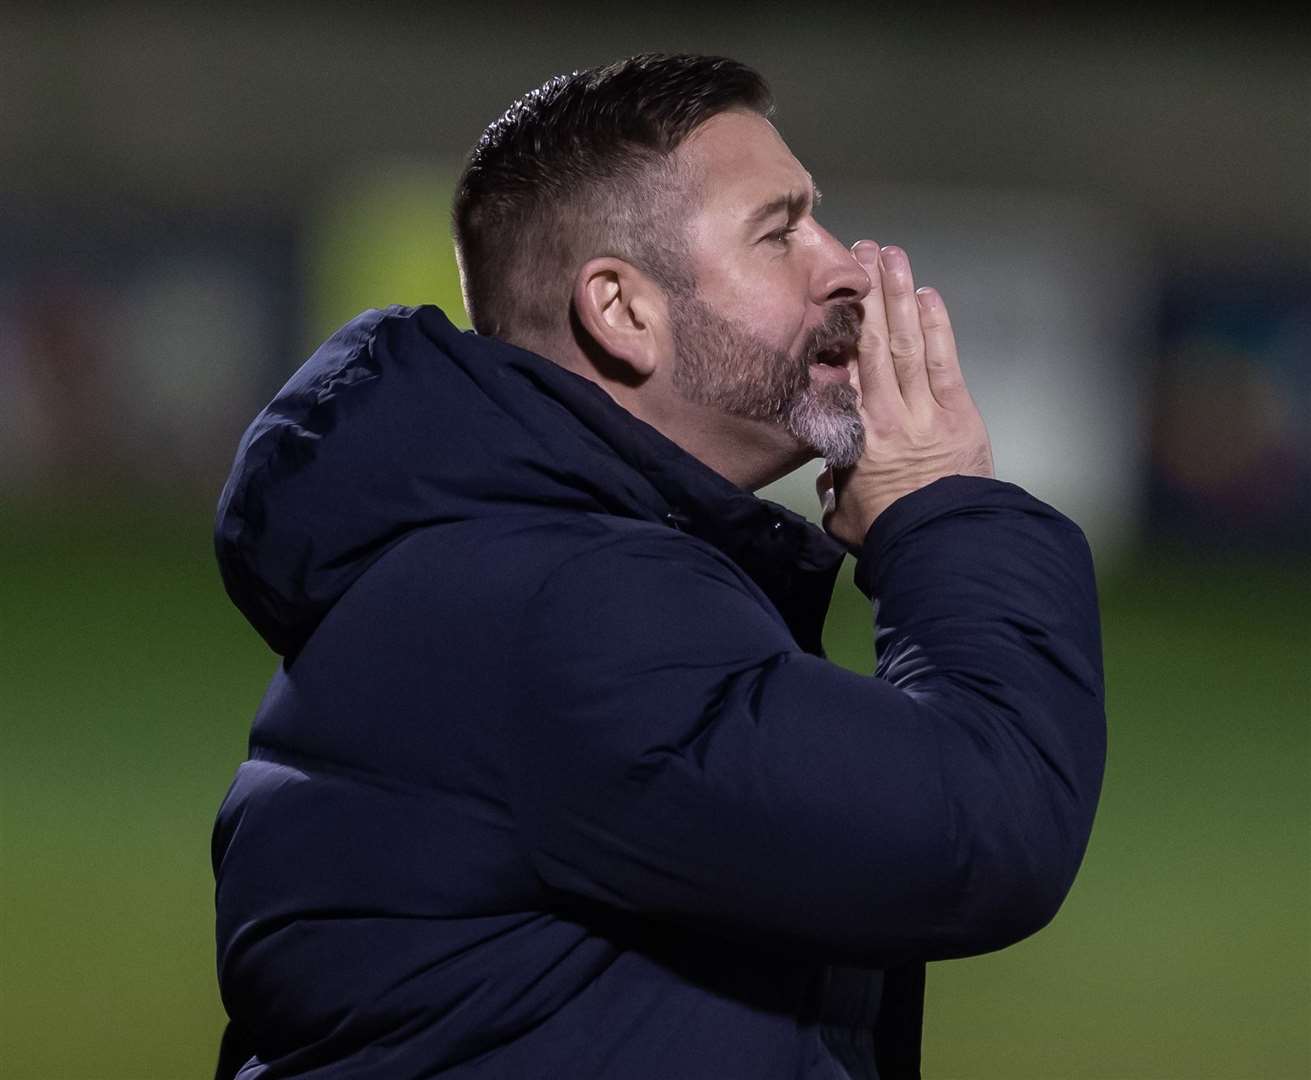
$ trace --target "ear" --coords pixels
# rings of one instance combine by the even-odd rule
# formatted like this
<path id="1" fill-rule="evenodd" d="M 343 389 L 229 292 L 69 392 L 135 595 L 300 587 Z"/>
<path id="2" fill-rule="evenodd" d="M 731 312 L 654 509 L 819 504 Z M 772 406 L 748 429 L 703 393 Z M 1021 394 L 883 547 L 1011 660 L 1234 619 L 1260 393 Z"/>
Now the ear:
<path id="1" fill-rule="evenodd" d="M 573 303 L 578 322 L 601 350 L 642 380 L 654 373 L 669 349 L 667 300 L 662 289 L 650 278 L 627 261 L 613 257 L 599 257 L 584 263 L 575 277 Z"/>

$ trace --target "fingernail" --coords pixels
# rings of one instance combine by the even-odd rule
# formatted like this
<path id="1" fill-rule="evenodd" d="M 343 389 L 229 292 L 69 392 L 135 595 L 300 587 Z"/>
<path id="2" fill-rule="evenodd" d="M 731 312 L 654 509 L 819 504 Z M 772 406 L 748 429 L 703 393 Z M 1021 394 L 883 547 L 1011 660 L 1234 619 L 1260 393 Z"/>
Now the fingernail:
<path id="1" fill-rule="evenodd" d="M 858 261 L 867 266 L 872 266 L 877 264 L 879 257 L 879 247 L 877 243 L 870 241 L 864 240 L 858 242 L 854 245 L 853 252 Z"/>
<path id="2" fill-rule="evenodd" d="M 936 293 L 931 287 L 923 287 L 916 290 L 916 297 L 921 307 L 930 308 L 936 301 Z"/>
<path id="3" fill-rule="evenodd" d="M 905 254 L 900 248 L 893 246 L 885 246 L 880 251 L 883 267 L 890 269 L 899 269 L 905 264 L 906 258 Z"/>

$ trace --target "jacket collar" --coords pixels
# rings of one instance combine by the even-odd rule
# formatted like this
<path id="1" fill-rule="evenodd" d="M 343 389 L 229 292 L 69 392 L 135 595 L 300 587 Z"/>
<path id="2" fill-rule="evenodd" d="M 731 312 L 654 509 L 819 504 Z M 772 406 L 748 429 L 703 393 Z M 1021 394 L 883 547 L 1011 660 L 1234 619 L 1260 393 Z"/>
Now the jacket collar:
<path id="1" fill-rule="evenodd" d="M 600 437 L 618 458 L 650 484 L 642 516 L 661 521 L 715 547 L 745 571 L 776 606 L 803 649 L 822 655 L 821 634 L 833 586 L 845 552 L 837 542 L 796 512 L 742 490 L 613 401 L 599 386 L 534 354 L 524 354 L 549 367 L 554 390 L 577 419 Z"/>
<path id="2" fill-rule="evenodd" d="M 544 508 L 613 514 L 673 526 L 714 546 L 743 569 L 775 604 L 803 648 L 818 652 L 824 611 L 844 550 L 803 518 L 737 488 L 614 402 L 599 386 L 533 353 L 454 327 L 438 308 L 429 306 L 366 312 L 337 332 L 300 368 L 246 431 L 220 501 L 215 533 L 218 559 L 230 597 L 277 652 L 292 655 L 341 596 L 388 548 L 416 528 Z"/>

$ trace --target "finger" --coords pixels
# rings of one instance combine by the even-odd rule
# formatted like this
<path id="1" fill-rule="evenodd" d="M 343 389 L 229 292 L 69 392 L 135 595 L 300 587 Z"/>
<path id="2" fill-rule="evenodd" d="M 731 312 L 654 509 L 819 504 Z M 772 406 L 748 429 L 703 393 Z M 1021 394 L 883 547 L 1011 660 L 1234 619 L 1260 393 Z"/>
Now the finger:
<path id="1" fill-rule="evenodd" d="M 853 253 L 869 277 L 870 291 L 862 302 L 863 315 L 860 339 L 858 344 L 855 374 L 862 407 L 867 409 L 903 408 L 888 346 L 888 332 L 879 261 L 879 245 L 864 239 L 853 246 Z"/>
<path id="2" fill-rule="evenodd" d="M 930 390 L 935 400 L 944 408 L 952 407 L 967 396 L 953 331 L 946 306 L 938 292 L 931 288 L 920 288 L 916 294 L 925 344 L 925 367 Z"/>
<path id="3" fill-rule="evenodd" d="M 931 398 L 925 366 L 925 346 L 909 260 L 904 251 L 896 246 L 884 246 L 880 253 L 884 299 L 888 329 L 888 346 L 903 400 L 911 407 L 927 402 Z"/>
<path id="4" fill-rule="evenodd" d="M 836 509 L 836 497 L 834 488 L 835 480 L 832 467 L 826 466 L 816 478 L 816 491 L 820 501 L 822 520 L 826 520 L 831 513 Z"/>

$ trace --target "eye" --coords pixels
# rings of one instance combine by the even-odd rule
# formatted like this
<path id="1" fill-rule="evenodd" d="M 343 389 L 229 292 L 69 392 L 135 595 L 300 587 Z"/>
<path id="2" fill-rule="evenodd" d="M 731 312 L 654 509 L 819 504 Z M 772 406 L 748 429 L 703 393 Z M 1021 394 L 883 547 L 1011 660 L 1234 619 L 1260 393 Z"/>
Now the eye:
<path id="1" fill-rule="evenodd" d="M 766 235 L 763 239 L 775 243 L 786 245 L 790 236 L 797 231 L 795 226 L 788 226 Z"/>

